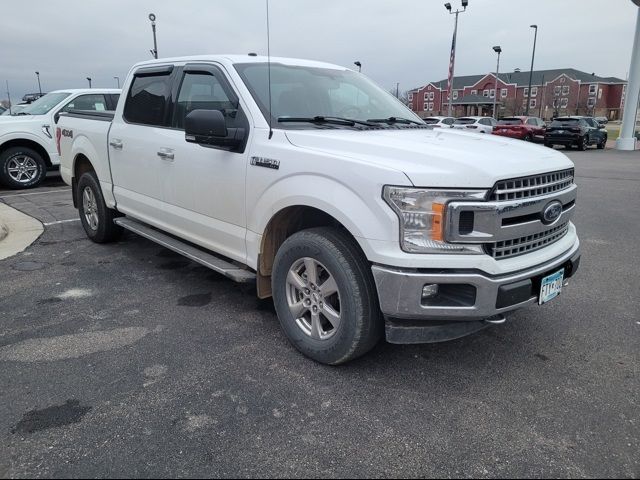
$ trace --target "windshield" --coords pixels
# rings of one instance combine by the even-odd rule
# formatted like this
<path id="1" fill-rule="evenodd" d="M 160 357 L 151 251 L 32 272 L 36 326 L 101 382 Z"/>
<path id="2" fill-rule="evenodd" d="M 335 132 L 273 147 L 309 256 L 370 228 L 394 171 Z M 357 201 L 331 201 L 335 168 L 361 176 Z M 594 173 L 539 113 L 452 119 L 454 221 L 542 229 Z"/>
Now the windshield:
<path id="1" fill-rule="evenodd" d="M 393 96 L 376 85 L 361 74 L 348 70 L 288 65 L 273 63 L 271 67 L 271 89 L 272 117 L 273 124 L 283 128 L 310 128 L 308 123 L 303 124 L 278 122 L 278 118 L 291 117 L 299 118 L 324 117 L 339 117 L 365 122 L 370 119 L 404 118 L 422 124 L 422 120 Z M 268 69 L 266 63 L 235 64 L 236 69 L 264 115 L 268 120 L 269 111 Z"/>
<path id="2" fill-rule="evenodd" d="M 523 124 L 523 120 L 519 118 L 504 118 L 500 120 L 499 120 L 498 124 L 501 125 L 521 125 Z"/>
<path id="3" fill-rule="evenodd" d="M 460 118 L 456 120 L 455 120 L 454 124 L 461 125 L 467 125 L 476 123 L 476 119 L 470 118 Z"/>
<path id="4" fill-rule="evenodd" d="M 70 95 L 70 93 L 58 92 L 60 93 L 50 93 L 45 95 L 32 103 L 19 113 L 25 114 L 34 115 L 42 115 L 47 113 L 57 105 L 64 99 Z"/>

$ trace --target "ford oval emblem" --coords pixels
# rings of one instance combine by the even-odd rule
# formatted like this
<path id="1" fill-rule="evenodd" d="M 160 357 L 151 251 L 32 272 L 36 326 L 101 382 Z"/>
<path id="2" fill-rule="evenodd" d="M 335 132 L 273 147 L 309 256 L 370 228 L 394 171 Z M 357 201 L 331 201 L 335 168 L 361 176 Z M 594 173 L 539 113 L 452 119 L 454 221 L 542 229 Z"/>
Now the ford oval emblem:
<path id="1" fill-rule="evenodd" d="M 563 208 L 562 203 L 556 200 L 550 203 L 546 206 L 542 212 L 542 222 L 547 225 L 552 224 L 557 221 L 560 217 L 562 213 Z"/>

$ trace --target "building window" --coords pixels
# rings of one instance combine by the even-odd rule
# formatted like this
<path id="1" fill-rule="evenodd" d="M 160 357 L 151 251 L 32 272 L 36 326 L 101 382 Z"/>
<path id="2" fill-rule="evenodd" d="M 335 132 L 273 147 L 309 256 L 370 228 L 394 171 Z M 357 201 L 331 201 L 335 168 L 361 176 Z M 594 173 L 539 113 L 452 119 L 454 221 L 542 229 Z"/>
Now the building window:
<path id="1" fill-rule="evenodd" d="M 490 92 L 490 98 L 494 98 L 495 96 L 495 89 L 491 89 Z"/>
<path id="2" fill-rule="evenodd" d="M 536 97 L 538 92 L 538 88 L 536 87 L 532 87 L 531 92 L 531 97 Z"/>
<path id="3" fill-rule="evenodd" d="M 413 100 L 413 94 L 411 91 L 408 95 L 408 100 L 411 101 Z"/>
<path id="4" fill-rule="evenodd" d="M 453 91 L 453 99 L 456 100 L 458 99 L 458 91 L 456 90 L 457 91 Z"/>
<path id="5" fill-rule="evenodd" d="M 562 87 L 562 95 L 564 96 L 569 95 L 570 87 L 567 85 L 566 85 Z"/>
<path id="6" fill-rule="evenodd" d="M 592 108 L 595 107 L 596 103 L 596 99 L 594 98 L 589 98 L 587 104 L 588 108 Z"/>
<path id="7" fill-rule="evenodd" d="M 429 105 L 430 112 L 431 111 L 435 110 L 434 109 L 434 104 L 432 101 Z"/>
<path id="8" fill-rule="evenodd" d="M 597 92 L 597 85 L 595 84 L 593 84 L 589 86 L 589 95 L 595 95 Z"/>
<path id="9" fill-rule="evenodd" d="M 424 95 L 424 101 L 427 101 L 428 99 L 428 93 L 425 92 Z"/>
<path id="10" fill-rule="evenodd" d="M 558 96 L 561 94 L 562 87 L 560 86 L 555 86 L 554 89 L 554 93 L 557 97 Z"/>
<path id="11" fill-rule="evenodd" d="M 429 105 L 428 103 L 424 103 L 424 111 L 429 111 Z"/>
<path id="12" fill-rule="evenodd" d="M 560 83 L 565 83 L 566 79 L 564 76 L 560 78 Z"/>
<path id="13" fill-rule="evenodd" d="M 435 97 L 435 96 L 434 92 L 430 92 L 429 95 L 429 100 L 433 101 Z"/>
<path id="14" fill-rule="evenodd" d="M 568 98 L 562 98 L 561 101 L 561 108 L 567 108 L 568 104 Z"/>
<path id="15" fill-rule="evenodd" d="M 471 90 L 471 95 L 477 95 L 478 91 L 474 89 L 475 90 Z"/>
<path id="16" fill-rule="evenodd" d="M 508 90 L 506 88 L 502 88 L 504 89 L 501 89 L 501 98 L 506 98 L 508 95 Z"/>
<path id="17" fill-rule="evenodd" d="M 531 99 L 530 102 L 530 108 L 536 108 L 537 103 L 536 99 Z"/>
<path id="18" fill-rule="evenodd" d="M 484 90 L 483 92 L 483 96 L 485 97 L 489 97 L 489 90 Z"/>
<path id="19" fill-rule="evenodd" d="M 524 97 L 528 97 L 529 95 L 529 88 L 527 87 L 525 88 L 524 89 Z"/>

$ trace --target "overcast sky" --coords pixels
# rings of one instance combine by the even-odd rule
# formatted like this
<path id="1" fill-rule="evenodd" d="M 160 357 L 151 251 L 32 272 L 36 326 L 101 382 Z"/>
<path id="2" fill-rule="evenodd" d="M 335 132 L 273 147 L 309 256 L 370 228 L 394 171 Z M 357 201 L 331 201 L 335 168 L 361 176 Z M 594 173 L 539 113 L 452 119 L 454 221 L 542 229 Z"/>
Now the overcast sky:
<path id="1" fill-rule="evenodd" d="M 8 80 L 13 99 L 38 90 L 35 70 L 40 71 L 43 91 L 87 86 L 86 76 L 92 77 L 94 87 L 114 87 L 116 75 L 123 81 L 132 63 L 150 58 L 152 38 L 148 12 L 157 14 L 159 55 L 163 57 L 207 53 L 266 53 L 265 0 L 55 0 L 2 0 L 0 44 L 0 82 Z M 443 0 L 271 0 L 271 55 L 309 58 L 350 66 L 359 59 L 365 73 L 387 89 L 399 82 L 401 91 L 446 77 L 454 17 L 447 14 Z M 597 75 L 627 77 L 637 9 L 630 0 L 470 0 L 470 7 L 460 18 L 456 75 L 479 74 L 495 69 L 494 44 L 503 46 L 501 71 L 529 70 L 533 37 L 530 24 L 539 24 L 535 69 L 573 67 Z M 452 4 L 459 5 L 461 0 L 451 0 Z"/>

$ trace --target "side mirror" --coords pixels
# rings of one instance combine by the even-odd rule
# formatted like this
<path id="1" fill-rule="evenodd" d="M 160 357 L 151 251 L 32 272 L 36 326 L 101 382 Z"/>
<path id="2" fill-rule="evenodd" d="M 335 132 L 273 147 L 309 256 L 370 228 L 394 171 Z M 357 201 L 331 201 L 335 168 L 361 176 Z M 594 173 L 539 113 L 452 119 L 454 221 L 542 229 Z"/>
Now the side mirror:
<path id="1" fill-rule="evenodd" d="M 185 119 L 185 139 L 187 142 L 232 149 L 236 148 L 242 144 L 245 136 L 245 132 L 243 128 L 227 128 L 225 118 L 223 114 L 220 110 L 212 110 L 198 109 L 190 112 Z"/>
<path id="2" fill-rule="evenodd" d="M 54 123 L 56 123 L 57 124 L 59 120 L 60 116 L 60 112 L 57 112 L 54 116 Z"/>

